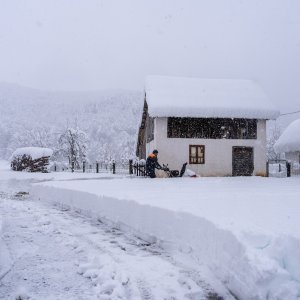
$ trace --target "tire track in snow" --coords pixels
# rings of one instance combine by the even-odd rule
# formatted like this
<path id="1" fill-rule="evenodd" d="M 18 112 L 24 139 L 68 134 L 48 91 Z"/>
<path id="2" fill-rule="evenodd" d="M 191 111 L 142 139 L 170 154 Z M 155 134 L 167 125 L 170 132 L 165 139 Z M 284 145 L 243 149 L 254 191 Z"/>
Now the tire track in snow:
<path id="1" fill-rule="evenodd" d="M 133 235 L 128 235 L 120 230 L 104 223 L 87 218 L 79 213 L 67 211 L 66 213 L 76 218 L 82 219 L 84 223 L 95 226 L 100 232 L 103 231 L 108 237 L 107 242 L 131 255 L 137 254 L 137 252 L 143 253 L 142 256 L 158 256 L 165 261 L 166 261 L 175 267 L 179 269 L 179 273 L 184 275 L 188 280 L 192 280 L 195 286 L 197 286 L 196 291 L 190 291 L 191 288 L 188 288 L 185 294 L 184 298 L 189 299 L 223 299 L 215 293 L 212 290 L 197 271 L 188 269 L 183 265 L 174 260 L 170 255 L 157 245 L 146 242 Z M 82 237 L 89 245 L 103 253 L 107 254 L 117 263 L 122 263 L 118 255 L 116 255 L 115 251 L 111 251 L 111 245 L 106 243 L 99 245 L 100 241 L 93 241 L 95 234 L 84 236 Z M 137 286 L 141 294 L 142 299 L 155 299 L 147 282 L 139 278 L 136 281 Z M 178 299 L 172 296 L 163 299 Z M 178 280 L 179 284 L 183 286 L 185 285 Z M 115 240 L 117 236 L 118 241 Z"/>
<path id="2" fill-rule="evenodd" d="M 84 263 L 90 264 L 81 275 L 91 281 L 99 295 L 110 297 L 115 296 L 120 298 L 124 294 L 127 299 L 136 299 L 137 294 L 142 299 L 149 300 L 156 299 L 206 299 L 200 296 L 208 293 L 209 289 L 201 278 L 188 270 L 182 265 L 177 262 L 166 252 L 156 245 L 150 244 L 132 235 L 123 232 L 106 224 L 98 222 L 75 212 L 59 210 L 55 208 L 45 206 L 32 198 L 25 201 L 16 201 L 20 207 L 15 206 L 25 214 L 30 215 L 33 220 L 38 232 L 43 235 L 48 235 L 49 243 L 57 239 L 58 244 L 69 249 L 70 255 L 78 260 L 77 269 Z M 187 280 L 193 280 L 194 284 L 193 288 L 188 288 L 178 279 L 183 276 Z M 170 277 L 167 273 L 162 275 L 159 268 L 153 269 L 153 266 L 163 264 L 165 269 L 170 269 Z M 160 287 L 155 288 L 152 281 L 155 276 L 160 276 L 156 284 Z M 98 257 L 100 261 L 99 265 L 92 261 L 91 257 Z M 21 199 L 6 195 L 12 201 Z M 112 269 L 105 269 L 107 265 L 114 265 Z M 166 282 L 160 286 L 161 280 Z M 134 265 L 141 264 L 138 268 Z M 198 294 L 198 298 L 192 296 Z M 149 272 L 151 276 L 147 276 Z"/>
<path id="3" fill-rule="evenodd" d="M 140 292 L 141 300 L 154 300 L 154 298 L 153 296 L 150 288 L 143 279 L 138 279 L 137 281 L 137 285 L 138 289 Z"/>

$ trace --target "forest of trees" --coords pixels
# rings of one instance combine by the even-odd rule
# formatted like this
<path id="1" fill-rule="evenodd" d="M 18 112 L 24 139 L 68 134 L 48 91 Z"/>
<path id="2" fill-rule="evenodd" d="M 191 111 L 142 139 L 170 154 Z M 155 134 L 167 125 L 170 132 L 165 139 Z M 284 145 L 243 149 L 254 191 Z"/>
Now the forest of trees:
<path id="1" fill-rule="evenodd" d="M 67 133 L 71 131 L 76 133 L 84 145 L 84 150 L 77 147 L 79 160 L 84 159 L 91 162 L 99 161 L 106 162 L 113 160 L 118 161 L 124 161 L 135 156 L 136 135 L 143 103 L 143 93 L 139 92 L 125 91 L 81 92 L 44 92 L 9 84 L 0 84 L 0 158 L 8 159 L 16 148 L 31 146 L 50 148 L 54 150 L 54 158 L 58 161 L 68 162 L 69 156 L 66 145 L 68 137 Z"/>

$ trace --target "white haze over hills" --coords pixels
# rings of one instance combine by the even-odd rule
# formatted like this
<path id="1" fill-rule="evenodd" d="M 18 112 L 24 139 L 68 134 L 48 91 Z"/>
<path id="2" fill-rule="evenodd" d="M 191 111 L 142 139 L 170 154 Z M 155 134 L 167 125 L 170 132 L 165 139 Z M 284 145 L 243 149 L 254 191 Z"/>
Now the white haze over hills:
<path id="1" fill-rule="evenodd" d="M 89 140 L 88 158 L 90 162 L 112 160 L 126 160 L 134 156 L 135 152 L 136 136 L 144 97 L 142 92 L 123 90 L 114 90 L 83 92 L 47 92 L 8 83 L 0 83 L 0 157 L 8 159 L 14 150 L 19 147 L 34 146 L 47 147 L 56 149 L 59 135 L 68 127 L 78 127 L 87 133 Z"/>

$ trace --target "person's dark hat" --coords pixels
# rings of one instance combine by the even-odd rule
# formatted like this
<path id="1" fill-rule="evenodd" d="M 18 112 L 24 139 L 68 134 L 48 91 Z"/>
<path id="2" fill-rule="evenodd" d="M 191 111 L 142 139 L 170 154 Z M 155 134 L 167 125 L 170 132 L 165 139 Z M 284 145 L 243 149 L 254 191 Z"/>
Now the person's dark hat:
<path id="1" fill-rule="evenodd" d="M 158 154 L 158 150 L 155 149 L 155 151 L 154 149 L 152 153 L 154 154 Z"/>

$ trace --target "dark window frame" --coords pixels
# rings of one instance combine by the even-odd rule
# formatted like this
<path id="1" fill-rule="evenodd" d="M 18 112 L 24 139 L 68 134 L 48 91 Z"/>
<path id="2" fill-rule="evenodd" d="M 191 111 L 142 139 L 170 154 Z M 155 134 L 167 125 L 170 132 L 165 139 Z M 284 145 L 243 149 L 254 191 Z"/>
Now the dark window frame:
<path id="1" fill-rule="evenodd" d="M 189 145 L 189 164 L 205 164 L 205 145 Z M 195 147 L 196 147 L 196 155 L 194 159 L 196 160 L 196 163 L 193 159 L 192 154 L 192 148 Z M 203 153 L 203 157 L 200 156 L 198 152 Z M 201 150 L 199 152 L 199 149 L 203 149 Z M 200 159 L 200 163 L 199 161 Z"/>

